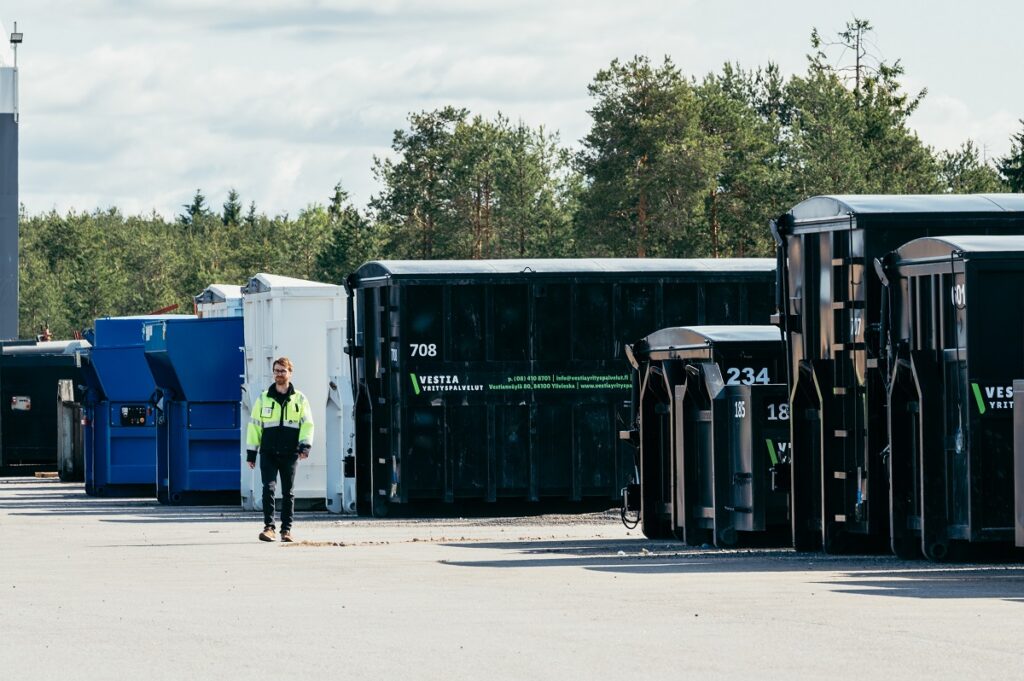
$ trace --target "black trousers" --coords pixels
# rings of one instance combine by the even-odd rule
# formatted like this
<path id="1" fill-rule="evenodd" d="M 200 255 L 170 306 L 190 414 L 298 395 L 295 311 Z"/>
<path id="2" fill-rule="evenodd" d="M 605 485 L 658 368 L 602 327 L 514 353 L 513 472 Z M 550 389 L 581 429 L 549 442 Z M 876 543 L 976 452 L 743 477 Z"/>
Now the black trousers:
<path id="1" fill-rule="evenodd" d="M 283 502 L 281 514 L 281 531 L 290 531 L 294 514 L 295 497 L 293 487 L 298 460 L 298 454 L 282 455 L 267 455 L 260 453 L 260 467 L 263 485 L 263 506 L 265 525 L 273 527 L 274 523 L 276 481 L 280 475 Z"/>

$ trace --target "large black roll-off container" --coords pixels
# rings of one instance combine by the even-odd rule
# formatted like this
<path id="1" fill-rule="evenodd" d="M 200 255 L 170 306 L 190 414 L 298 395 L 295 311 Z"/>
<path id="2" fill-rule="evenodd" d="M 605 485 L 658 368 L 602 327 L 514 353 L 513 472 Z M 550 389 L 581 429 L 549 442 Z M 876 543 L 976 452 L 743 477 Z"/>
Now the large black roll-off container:
<path id="1" fill-rule="evenodd" d="M 1014 525 L 1013 379 L 1024 376 L 1024 298 L 1024 236 L 952 236 L 915 239 L 879 261 L 876 268 L 886 290 L 888 313 L 881 323 L 890 377 L 888 408 L 891 542 L 897 556 L 945 560 L 972 542 L 1013 547 Z"/>
<path id="2" fill-rule="evenodd" d="M 623 345 L 669 325 L 767 322 L 773 303 L 774 263 L 771 259 L 701 260 L 641 259 L 539 260 L 367 262 L 349 278 L 349 353 L 353 357 L 356 386 L 356 466 L 358 513 L 382 515 L 394 504 L 503 500 L 564 502 L 577 509 L 585 502 L 612 505 L 635 468 L 632 447 L 617 436 L 629 419 L 630 381 Z"/>
<path id="3" fill-rule="evenodd" d="M 889 498 L 885 457 L 887 448 L 885 367 L 880 340 L 880 326 L 883 318 L 881 281 L 873 273 L 873 261 L 917 237 L 957 234 L 1024 234 L 1024 195 L 819 196 L 800 203 L 770 225 L 777 244 L 780 323 L 788 346 L 791 395 L 792 499 L 794 546 L 799 550 L 825 549 L 829 553 L 889 548 Z"/>
<path id="4" fill-rule="evenodd" d="M 784 346 L 779 329 L 773 326 L 698 326 L 659 330 L 626 349 L 633 367 L 634 395 L 639 396 L 631 438 L 639 444 L 640 520 L 644 535 L 651 538 L 675 537 L 691 545 L 733 546 L 739 543 L 763 545 L 790 545 L 791 533 L 788 505 L 789 471 L 788 463 L 789 409 Z"/>
<path id="5" fill-rule="evenodd" d="M 81 395 L 77 387 L 82 383 L 81 355 L 86 352 L 89 344 L 83 341 L 9 341 L 0 344 L 0 475 L 29 475 L 41 471 L 57 471 L 57 424 L 59 399 L 58 382 L 63 379 L 71 379 L 75 395 Z"/>

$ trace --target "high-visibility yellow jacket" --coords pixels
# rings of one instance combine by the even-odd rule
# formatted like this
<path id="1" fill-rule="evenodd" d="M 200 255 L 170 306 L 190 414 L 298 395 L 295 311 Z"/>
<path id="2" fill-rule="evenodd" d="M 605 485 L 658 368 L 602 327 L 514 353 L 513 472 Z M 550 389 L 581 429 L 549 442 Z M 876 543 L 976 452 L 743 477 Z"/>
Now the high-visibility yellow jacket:
<path id="1" fill-rule="evenodd" d="M 307 451 L 313 444 L 314 426 L 308 400 L 303 394 L 290 385 L 288 392 L 282 395 L 272 386 L 261 394 L 254 402 L 247 430 L 247 457 L 249 461 L 255 461 L 257 449 L 264 454 L 294 454 L 303 450 Z"/>

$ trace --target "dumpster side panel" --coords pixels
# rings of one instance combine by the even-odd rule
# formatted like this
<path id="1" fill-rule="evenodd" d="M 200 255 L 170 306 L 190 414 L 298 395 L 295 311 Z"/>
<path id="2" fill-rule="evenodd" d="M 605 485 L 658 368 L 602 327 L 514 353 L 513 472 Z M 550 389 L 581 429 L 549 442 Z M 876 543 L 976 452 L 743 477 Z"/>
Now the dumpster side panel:
<path id="1" fill-rule="evenodd" d="M 619 494 L 615 452 L 617 439 L 617 433 L 614 404 L 602 403 L 580 405 L 576 407 L 574 415 L 575 455 L 574 469 L 577 473 L 575 478 L 573 500 L 589 497 L 607 496 L 611 498 L 617 498 Z"/>
<path id="2" fill-rule="evenodd" d="M 354 443 L 355 437 L 355 408 L 354 383 L 351 360 L 346 351 L 351 350 L 346 346 L 347 316 L 343 319 L 328 321 L 325 326 L 326 337 L 328 397 L 325 413 L 325 420 L 321 432 L 325 444 L 327 489 L 326 494 L 327 510 L 334 513 L 355 513 Z M 248 414 L 243 414 L 243 425 Z"/>
<path id="3" fill-rule="evenodd" d="M 309 456 L 297 468 L 294 491 L 300 507 L 326 507 L 327 485 L 327 447 L 322 429 L 325 423 L 329 388 L 327 377 L 326 322 L 345 319 L 343 287 L 300 282 L 293 284 L 290 280 L 283 283 L 271 283 L 268 288 L 243 294 L 244 344 L 245 376 L 243 384 L 243 408 L 247 416 L 253 400 L 273 383 L 272 363 L 277 357 L 286 356 L 294 362 L 293 385 L 309 399 L 314 426 L 317 430 Z M 252 472 L 241 455 L 240 476 L 243 509 L 262 509 L 261 483 L 258 469 Z M 241 451 L 245 449 L 243 429 L 239 444 Z"/>
<path id="4" fill-rule="evenodd" d="M 941 207 L 955 204 L 913 199 L 890 198 L 875 205 L 863 202 L 864 214 L 851 209 L 832 219 L 797 211 L 779 220 L 783 271 L 779 272 L 785 314 L 781 318 L 790 348 L 790 381 L 798 388 L 804 375 L 821 391 L 820 406 L 805 397 L 812 391 L 795 392 L 794 399 L 805 399 L 794 410 L 794 495 L 807 495 L 809 477 L 820 481 L 821 504 L 810 498 L 806 504 L 795 496 L 795 533 L 800 533 L 799 548 L 816 548 L 807 535 L 818 530 L 826 551 L 841 552 L 880 548 L 888 543 L 888 485 L 883 456 L 889 441 L 885 419 L 885 379 L 880 370 L 886 365 L 878 332 L 882 323 L 880 282 L 870 272 L 871 262 L 916 237 L 960 234 L 965 235 L 1018 235 L 1024 231 L 1024 215 L 991 207 L 973 213 L 943 213 Z M 802 418 L 813 410 L 820 411 L 820 419 Z M 892 210 L 892 205 L 904 201 L 904 209 Z M 934 213 L 924 207 L 931 202 Z"/>
<path id="5" fill-rule="evenodd" d="M 527 405 L 515 404 L 500 404 L 495 411 L 495 438 L 496 442 L 495 481 L 495 496 L 505 496 L 513 498 L 529 498 L 531 486 L 530 445 L 530 409 Z"/>
<path id="6" fill-rule="evenodd" d="M 968 269 L 968 274 L 975 273 L 967 282 L 968 358 L 970 385 L 964 401 L 969 403 L 973 393 L 976 408 L 969 409 L 972 434 L 970 441 L 970 471 L 972 503 L 971 539 L 977 540 L 999 536 L 1008 540 L 1013 527 L 1012 515 L 1014 482 L 1013 451 L 1013 380 L 1024 375 L 1024 351 L 1021 347 L 1020 331 L 1024 329 L 1024 303 L 1019 295 L 1006 295 L 1007 292 L 1024 290 L 1024 265 L 987 267 L 980 263 Z M 976 402 L 980 392 L 981 403 Z"/>
<path id="7" fill-rule="evenodd" d="M 897 318 L 893 382 L 889 397 L 890 491 L 893 548 L 900 556 L 913 557 L 921 553 L 932 559 L 947 559 L 956 542 L 1011 542 L 1015 524 L 1014 512 L 1013 376 L 1024 375 L 1024 358 L 1018 338 L 1006 330 L 1024 327 L 1024 307 L 1018 297 L 1008 297 L 1004 293 L 1024 286 L 1024 265 L 1009 258 L 973 258 L 956 250 L 946 263 L 903 258 L 903 249 L 891 257 L 900 263 L 892 269 L 889 298 Z M 907 253 L 915 253 L 916 242 L 906 246 Z M 920 546 L 912 547 L 911 540 L 916 537 Z"/>
<path id="8" fill-rule="evenodd" d="M 1014 394 L 1014 522 L 1014 542 L 1016 547 L 1024 547 L 1024 380 L 1015 380 L 1013 384 Z"/>
<path id="9" fill-rule="evenodd" d="M 539 405 L 535 410 L 536 435 L 533 449 L 536 453 L 535 465 L 538 471 L 538 497 L 570 497 L 572 488 L 572 459 L 573 427 L 572 408 L 566 405 L 548 404 Z"/>
<path id="10" fill-rule="evenodd" d="M 156 445 L 157 472 L 157 498 L 164 503 L 237 503 L 239 454 L 241 427 L 240 397 L 244 366 L 242 317 L 220 317 L 167 320 L 146 326 L 145 356 L 161 394 L 151 407 L 159 412 Z"/>
<path id="11" fill-rule="evenodd" d="M 0 421 L 4 434 L 0 442 L 0 474 L 9 475 L 30 474 L 36 471 L 57 471 L 57 432 L 55 426 L 59 401 L 57 391 L 58 381 L 71 379 L 76 385 L 82 382 L 81 369 L 75 366 L 73 357 L 62 355 L 8 355 L 0 358 L 0 407 L 3 411 Z"/>
<path id="12" fill-rule="evenodd" d="M 909 215 L 881 211 L 863 214 L 850 213 L 831 222 L 810 220 L 804 225 L 782 222 L 783 251 L 787 257 L 780 281 L 785 285 L 786 315 L 783 321 L 790 347 L 791 385 L 815 385 L 822 393 L 820 406 L 807 398 L 813 391 L 795 389 L 793 422 L 794 494 L 807 496 L 812 477 L 820 480 L 821 504 L 811 498 L 805 503 L 794 496 L 794 532 L 800 535 L 797 548 L 814 548 L 823 541 L 827 551 L 840 552 L 880 547 L 888 538 L 888 493 L 883 454 L 889 440 L 884 419 L 885 383 L 880 370 L 881 349 L 877 331 L 881 322 L 879 281 L 869 273 L 872 260 L 919 236 L 950 234 L 1018 234 L 1024 231 L 1024 216 L 1015 213 L 967 214 L 924 213 Z M 803 418 L 812 410 L 821 411 L 820 422 Z M 821 533 L 817 543 L 808 538 L 816 529 Z M 816 425 L 820 425 L 820 442 L 816 442 Z"/>
<path id="13" fill-rule="evenodd" d="M 642 276 L 633 272 L 536 274 L 527 269 L 514 275 L 465 274 L 451 277 L 372 277 L 361 287 L 357 276 L 351 280 L 357 342 L 357 494 L 361 501 L 360 512 L 387 513 L 387 505 L 417 500 L 506 499 L 616 500 L 634 468 L 632 450 L 616 436 L 628 419 L 629 383 L 623 345 L 666 324 L 696 323 L 710 308 L 712 320 L 728 323 L 746 320 L 752 313 L 766 316 L 773 297 L 771 272 L 691 272 L 678 276 Z"/>
<path id="14" fill-rule="evenodd" d="M 422 495 L 429 498 L 438 498 L 444 496 L 445 484 L 445 450 L 446 416 L 444 408 L 427 403 L 408 407 L 406 411 L 406 424 L 403 432 L 408 446 L 402 451 L 401 468 L 401 476 L 413 496 Z"/>

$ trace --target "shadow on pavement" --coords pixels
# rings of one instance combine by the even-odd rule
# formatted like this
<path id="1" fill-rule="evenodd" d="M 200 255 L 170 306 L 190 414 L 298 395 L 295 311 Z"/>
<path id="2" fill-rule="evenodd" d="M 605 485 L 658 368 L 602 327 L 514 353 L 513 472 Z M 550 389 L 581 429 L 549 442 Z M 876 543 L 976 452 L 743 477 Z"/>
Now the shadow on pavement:
<path id="1" fill-rule="evenodd" d="M 100 522 L 129 523 L 222 522 L 253 522 L 260 512 L 242 510 L 238 502 L 213 505 L 163 505 L 156 498 L 110 497 L 93 497 L 86 495 L 82 485 L 61 483 L 57 480 L 21 479 L 0 479 L 0 513 L 12 517 L 96 517 Z"/>
<path id="2" fill-rule="evenodd" d="M 480 560 L 445 561 L 446 565 L 465 567 L 517 568 L 572 567 L 617 574 L 674 574 L 807 572 L 823 574 L 821 580 L 813 580 L 836 592 L 868 596 L 891 596 L 917 598 L 996 598 L 1024 603 L 1024 567 L 1020 564 L 965 564 L 947 565 L 901 560 L 891 556 L 835 556 L 813 553 L 798 553 L 790 549 L 728 550 L 689 547 L 673 541 L 657 541 L 639 537 L 635 539 L 546 540 L 511 542 L 468 542 L 446 544 L 458 548 L 512 551 L 514 555 L 507 558 Z"/>

